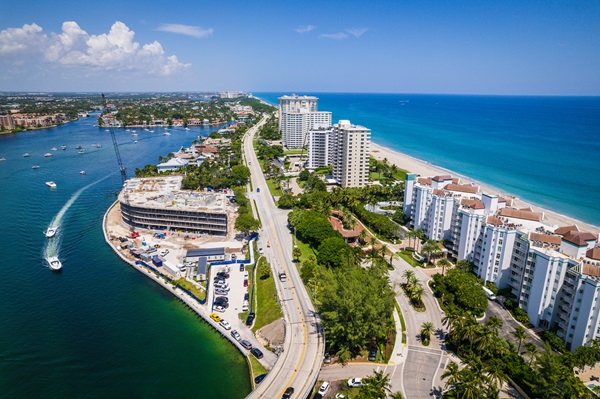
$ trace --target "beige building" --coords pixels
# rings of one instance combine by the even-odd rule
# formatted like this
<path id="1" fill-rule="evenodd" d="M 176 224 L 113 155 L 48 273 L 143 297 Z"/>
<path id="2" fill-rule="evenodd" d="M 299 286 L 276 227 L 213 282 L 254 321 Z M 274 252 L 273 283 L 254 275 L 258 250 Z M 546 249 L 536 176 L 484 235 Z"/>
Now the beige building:
<path id="1" fill-rule="evenodd" d="M 370 143 L 371 131 L 365 127 L 351 124 L 349 120 L 340 120 L 337 124 L 333 125 L 333 130 L 330 140 L 331 143 L 329 151 L 330 163 L 333 167 L 333 176 L 342 187 L 364 187 L 367 183 L 369 179 L 369 165 Z"/>
<path id="2" fill-rule="evenodd" d="M 308 131 L 315 128 L 322 127 L 326 127 L 331 125 L 331 112 L 323 111 L 318 111 L 317 106 L 318 97 L 309 96 L 301 96 L 294 95 L 279 97 L 279 129 L 282 134 L 282 139 L 285 146 L 289 148 L 303 148 L 306 144 Z"/>

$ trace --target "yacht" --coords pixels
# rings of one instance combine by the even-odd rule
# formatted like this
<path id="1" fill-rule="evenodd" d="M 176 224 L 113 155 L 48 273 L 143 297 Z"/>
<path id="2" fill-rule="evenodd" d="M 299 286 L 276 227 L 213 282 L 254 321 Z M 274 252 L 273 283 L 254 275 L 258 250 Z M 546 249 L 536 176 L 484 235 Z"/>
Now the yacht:
<path id="1" fill-rule="evenodd" d="M 53 237 L 56 235 L 58 228 L 59 227 L 54 227 L 50 226 L 45 233 L 46 237 L 49 238 Z"/>
<path id="2" fill-rule="evenodd" d="M 150 130 L 149 132 L 154 133 L 154 130 Z"/>
<path id="3" fill-rule="evenodd" d="M 63 145 L 61 147 L 62 150 L 66 150 L 67 148 L 67 146 Z"/>
<path id="4" fill-rule="evenodd" d="M 28 153 L 26 153 L 22 156 L 25 157 L 30 157 L 30 154 Z"/>
<path id="5" fill-rule="evenodd" d="M 0 158 L 0 162 L 6 161 L 6 158 L 2 158 L 4 157 Z"/>
<path id="6" fill-rule="evenodd" d="M 50 157 L 53 155 L 50 153 L 46 153 L 45 155 L 44 153 L 44 157 Z"/>
<path id="7" fill-rule="evenodd" d="M 183 129 L 189 131 L 190 129 L 186 127 L 187 128 Z"/>
<path id="8" fill-rule="evenodd" d="M 168 132 L 165 132 L 164 134 L 165 136 L 169 136 L 172 134 Z"/>
<path id="9" fill-rule="evenodd" d="M 137 140 L 136 141 L 135 139 L 134 144 L 137 144 Z"/>
<path id="10" fill-rule="evenodd" d="M 83 147 L 79 145 L 80 146 L 74 147 L 79 150 L 82 149 L 83 149 Z"/>
<path id="11" fill-rule="evenodd" d="M 45 183 L 48 187 L 52 188 L 56 188 L 57 187 L 56 183 L 52 182 L 54 181 L 50 181 Z"/>
<path id="12" fill-rule="evenodd" d="M 34 165 L 33 164 L 32 169 L 38 169 L 41 167 L 38 165 Z"/>
<path id="13" fill-rule="evenodd" d="M 85 149 L 80 149 L 79 152 L 79 154 L 84 154 L 85 153 Z"/>
<path id="14" fill-rule="evenodd" d="M 86 172 L 82 170 L 81 172 L 80 170 L 80 174 L 82 175 L 85 175 L 86 173 Z"/>
<path id="15" fill-rule="evenodd" d="M 62 265 L 58 257 L 54 256 L 55 257 L 47 257 L 46 260 L 50 269 L 54 271 L 57 271 L 61 269 L 62 267 Z"/>
<path id="16" fill-rule="evenodd" d="M 55 147 L 51 148 L 51 151 L 57 151 L 57 149 L 58 148 Z"/>

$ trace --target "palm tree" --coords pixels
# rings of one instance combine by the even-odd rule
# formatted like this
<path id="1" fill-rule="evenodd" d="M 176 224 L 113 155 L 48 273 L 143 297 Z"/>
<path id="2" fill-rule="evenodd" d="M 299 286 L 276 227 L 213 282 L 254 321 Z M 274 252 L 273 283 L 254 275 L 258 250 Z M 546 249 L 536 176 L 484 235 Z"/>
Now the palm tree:
<path id="1" fill-rule="evenodd" d="M 424 322 L 421 327 L 421 329 L 420 333 L 423 341 L 425 342 L 425 341 L 429 342 L 431 338 L 431 335 L 435 330 L 434 326 L 432 322 Z"/>
<path id="2" fill-rule="evenodd" d="M 385 259 L 385 256 L 388 250 L 389 249 L 387 244 L 382 244 L 379 250 L 380 256 Z"/>
<path id="3" fill-rule="evenodd" d="M 423 230 L 423 229 L 418 228 L 420 229 L 413 230 L 415 231 L 415 236 L 416 238 L 419 242 L 425 239 L 425 234 Z M 417 241 L 416 243 L 415 241 L 415 247 L 416 245 Z M 416 248 L 415 249 L 416 251 Z"/>
<path id="4" fill-rule="evenodd" d="M 390 395 L 390 399 L 405 399 L 402 393 L 400 392 L 395 392 Z"/>
<path id="5" fill-rule="evenodd" d="M 424 288 L 419 284 L 417 282 L 412 289 L 410 293 L 410 298 L 414 305 L 418 305 L 422 304 L 422 298 L 425 292 Z"/>
<path id="6" fill-rule="evenodd" d="M 496 362 L 492 361 L 484 368 L 484 372 L 487 374 L 489 382 L 495 386 L 500 387 L 507 380 L 507 376 L 504 373 L 501 366 Z"/>
<path id="7" fill-rule="evenodd" d="M 497 335 L 498 334 L 498 330 L 502 327 L 503 323 L 503 321 L 499 318 L 495 316 L 492 316 L 486 321 L 485 325 L 489 327 L 492 332 Z"/>
<path id="8" fill-rule="evenodd" d="M 531 342 L 525 342 L 524 347 L 526 352 L 530 359 L 529 360 L 529 365 L 531 368 L 531 365 L 537 353 L 537 348 L 535 344 Z"/>
<path id="9" fill-rule="evenodd" d="M 366 229 L 363 228 L 359 233 L 358 238 L 360 244 L 363 245 L 366 241 L 367 233 Z"/>
<path id="10" fill-rule="evenodd" d="M 520 350 L 523 342 L 525 339 L 525 332 L 526 332 L 525 328 L 521 326 L 517 326 L 517 327 L 512 333 L 512 334 L 518 342 L 518 348 L 517 353 L 520 354 Z"/>
<path id="11" fill-rule="evenodd" d="M 480 326 L 474 319 L 470 319 L 467 323 L 463 328 L 464 335 L 469 341 L 471 350 L 475 340 L 478 336 L 480 331 Z"/>
<path id="12" fill-rule="evenodd" d="M 427 258 L 428 264 L 431 260 L 432 254 L 437 250 L 439 250 L 439 248 L 436 241 L 432 240 L 427 240 L 425 244 L 423 245 L 422 250 L 426 255 L 427 253 Z"/>
<path id="13" fill-rule="evenodd" d="M 390 267 L 393 268 L 393 260 L 396 259 L 400 259 L 399 254 L 392 251 L 390 254 L 389 263 Z"/>
<path id="14" fill-rule="evenodd" d="M 374 371 L 373 376 L 368 377 L 369 382 L 372 388 L 376 391 L 377 397 L 386 397 L 387 393 L 391 391 L 391 386 L 390 381 L 389 374 L 386 374 L 382 371 Z"/>
<path id="15" fill-rule="evenodd" d="M 417 280 L 415 273 L 413 270 L 406 270 L 403 274 L 403 276 L 406 280 L 406 284 L 405 284 L 407 287 L 415 284 Z"/>
<path id="16" fill-rule="evenodd" d="M 412 243 L 411 242 L 413 238 L 414 240 L 417 236 L 414 230 L 410 230 L 403 236 L 409 240 L 409 246 L 412 247 L 413 247 Z"/>
<path id="17" fill-rule="evenodd" d="M 460 376 L 460 370 L 458 364 L 452 361 L 451 360 L 446 367 L 444 372 L 441 377 L 443 381 L 443 378 L 447 380 L 445 385 L 446 389 L 447 387 L 456 385 L 459 380 Z"/>
<path id="18" fill-rule="evenodd" d="M 446 258 L 442 258 L 438 263 L 439 264 L 437 265 L 442 267 L 442 275 L 445 275 L 445 270 L 446 268 L 451 266 L 451 262 L 447 259 Z"/>

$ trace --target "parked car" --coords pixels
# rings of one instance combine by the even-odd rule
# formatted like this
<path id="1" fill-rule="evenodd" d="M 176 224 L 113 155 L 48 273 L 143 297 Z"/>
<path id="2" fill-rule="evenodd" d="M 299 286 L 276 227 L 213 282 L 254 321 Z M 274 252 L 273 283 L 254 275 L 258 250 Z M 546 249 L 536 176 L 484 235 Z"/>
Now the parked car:
<path id="1" fill-rule="evenodd" d="M 169 255 L 169 250 L 167 249 L 163 249 L 165 250 L 162 250 L 159 252 L 160 256 L 164 256 L 163 257 L 167 255 L 168 253 Z"/>
<path id="2" fill-rule="evenodd" d="M 248 279 L 244 279 L 243 287 L 244 285 L 244 287 L 248 287 L 249 283 Z"/>
<path id="3" fill-rule="evenodd" d="M 245 271 L 245 267 L 244 264 L 240 264 L 239 268 L 240 272 L 244 272 Z"/>
<path id="4" fill-rule="evenodd" d="M 221 320 L 219 324 L 226 330 L 230 330 L 231 328 L 231 326 L 226 320 L 222 319 Z"/>
<path id="5" fill-rule="evenodd" d="M 264 254 L 264 251 L 262 247 L 260 247 L 259 250 L 259 254 L 262 255 Z"/>
<path id="6" fill-rule="evenodd" d="M 228 273 L 224 272 L 218 272 L 217 275 L 218 277 L 222 277 L 223 279 L 227 279 L 231 276 Z"/>
<path id="7" fill-rule="evenodd" d="M 339 393 L 338 393 L 335 395 L 335 399 L 344 399 L 346 398 L 343 394 Z"/>
<path id="8" fill-rule="evenodd" d="M 211 313 L 210 316 L 210 318 L 214 320 L 215 322 L 219 322 L 221 320 L 220 316 L 215 313 Z"/>
<path id="9" fill-rule="evenodd" d="M 246 321 L 246 325 L 249 326 L 251 326 L 255 317 L 256 316 L 254 312 L 250 312 L 247 317 Z"/>
<path id="10" fill-rule="evenodd" d="M 329 382 L 325 381 L 324 381 L 320 388 L 318 392 L 321 395 L 325 395 L 329 389 L 330 385 Z"/>
<path id="11" fill-rule="evenodd" d="M 217 302 L 221 302 L 228 303 L 229 299 L 225 296 L 219 296 L 215 297 L 214 301 Z"/>
<path id="12" fill-rule="evenodd" d="M 242 310 L 243 312 L 248 311 L 249 307 L 248 301 L 244 301 L 242 306 Z"/>
<path id="13" fill-rule="evenodd" d="M 377 348 L 373 347 L 372 346 L 369 352 L 368 359 L 370 361 L 374 361 L 376 360 L 377 352 Z"/>
<path id="14" fill-rule="evenodd" d="M 292 395 L 294 392 L 294 388 L 292 387 L 288 387 L 285 391 L 283 395 L 282 394 L 282 399 L 290 399 Z"/>
<path id="15" fill-rule="evenodd" d="M 331 354 L 328 352 L 326 352 L 324 358 L 324 363 L 326 364 L 330 364 L 331 362 Z"/>
<path id="16" fill-rule="evenodd" d="M 241 336 L 240 335 L 236 330 L 232 330 L 231 333 L 232 337 L 237 341 L 240 341 L 241 340 Z"/>
<path id="17" fill-rule="evenodd" d="M 236 260 L 237 259 L 237 255 L 236 254 L 232 254 L 231 257 L 232 260 Z"/>
<path id="18" fill-rule="evenodd" d="M 253 348 L 249 351 L 258 359 L 264 358 L 263 357 L 263 353 L 257 348 Z"/>
<path id="19" fill-rule="evenodd" d="M 257 187 L 256 192 L 260 192 L 260 188 Z"/>
<path id="20" fill-rule="evenodd" d="M 240 343 L 244 348 L 249 350 L 252 349 L 252 345 L 249 341 L 245 340 L 241 340 Z"/>
<path id="21" fill-rule="evenodd" d="M 249 294 L 247 291 L 244 295 L 244 300 L 247 301 L 249 300 Z"/>
<path id="22" fill-rule="evenodd" d="M 217 289 L 219 288 L 215 289 L 215 294 L 218 295 L 228 295 L 229 292 L 228 288 L 227 290 Z"/>
<path id="23" fill-rule="evenodd" d="M 348 380 L 348 386 L 352 388 L 359 388 L 363 385 L 362 380 L 362 378 L 353 378 Z"/>
<path id="24" fill-rule="evenodd" d="M 226 309 L 224 306 L 220 305 L 216 305 L 212 308 L 216 311 L 223 313 Z"/>
<path id="25" fill-rule="evenodd" d="M 267 375 L 268 374 L 262 374 L 258 376 L 254 379 L 255 384 L 259 384 Z"/>

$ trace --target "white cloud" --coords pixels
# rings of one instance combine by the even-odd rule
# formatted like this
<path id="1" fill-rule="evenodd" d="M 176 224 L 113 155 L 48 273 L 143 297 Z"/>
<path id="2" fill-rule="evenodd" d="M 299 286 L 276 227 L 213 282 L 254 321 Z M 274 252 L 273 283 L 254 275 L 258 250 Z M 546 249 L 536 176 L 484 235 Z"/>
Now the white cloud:
<path id="1" fill-rule="evenodd" d="M 296 32 L 301 34 L 310 32 L 316 29 L 317 27 L 313 25 L 308 25 L 304 26 L 300 26 L 296 29 L 295 30 Z"/>
<path id="2" fill-rule="evenodd" d="M 351 29 L 346 29 L 346 32 L 357 38 L 360 38 L 363 34 L 367 32 L 369 30 L 366 28 L 349 28 Z"/>
<path id="3" fill-rule="evenodd" d="M 345 39 L 349 37 L 349 35 L 343 32 L 336 32 L 338 33 L 322 34 L 320 36 L 321 38 L 325 38 L 329 39 L 340 40 Z"/>
<path id="4" fill-rule="evenodd" d="M 163 76 L 175 74 L 191 65 L 179 62 L 176 56 L 165 56 L 164 50 L 159 42 L 142 45 L 134 40 L 135 32 L 131 30 L 123 23 L 118 21 L 114 23 L 108 33 L 97 35 L 90 35 L 75 22 L 68 21 L 63 23 L 61 33 L 44 33 L 43 29 L 36 24 L 25 25 L 21 28 L 10 28 L 0 31 L 0 54 L 11 55 L 15 60 L 26 55 L 31 55 L 33 60 L 41 61 L 51 65 L 56 65 L 87 68 L 92 70 L 111 71 L 134 71 Z M 7 62 L 9 57 L 3 57 Z"/>
<path id="5" fill-rule="evenodd" d="M 156 30 L 161 31 L 173 33 L 190 36 L 198 38 L 204 38 L 212 35 L 214 31 L 212 28 L 204 29 L 198 26 L 193 26 L 178 24 L 161 24 Z"/>

